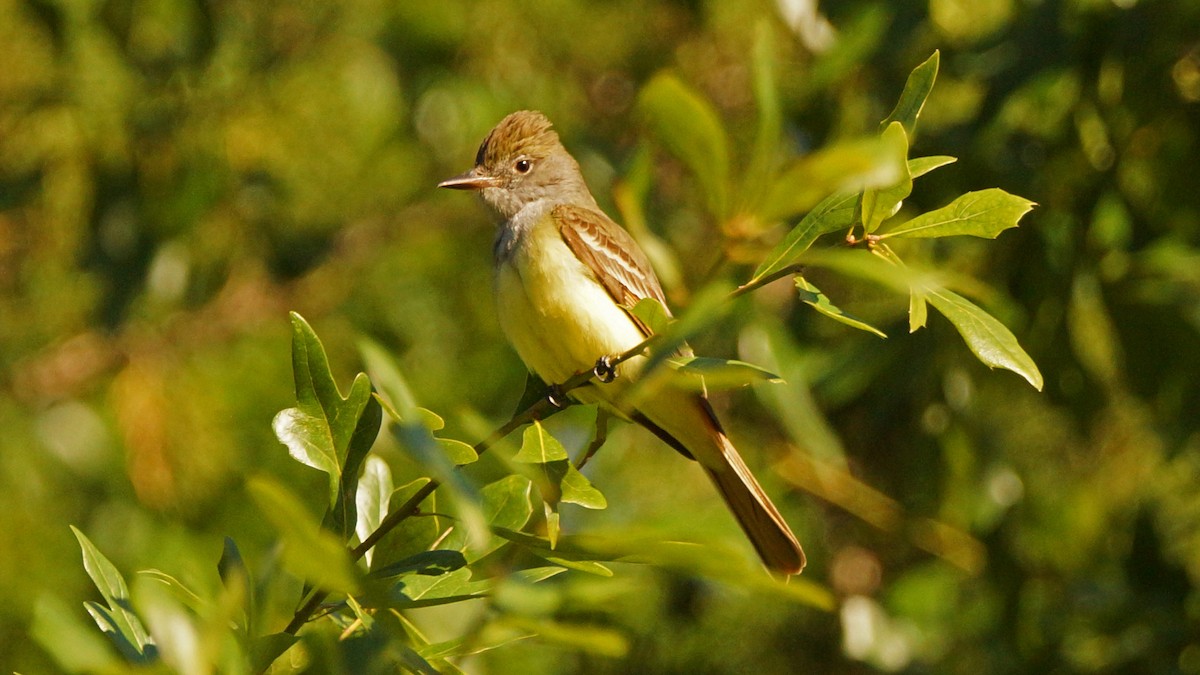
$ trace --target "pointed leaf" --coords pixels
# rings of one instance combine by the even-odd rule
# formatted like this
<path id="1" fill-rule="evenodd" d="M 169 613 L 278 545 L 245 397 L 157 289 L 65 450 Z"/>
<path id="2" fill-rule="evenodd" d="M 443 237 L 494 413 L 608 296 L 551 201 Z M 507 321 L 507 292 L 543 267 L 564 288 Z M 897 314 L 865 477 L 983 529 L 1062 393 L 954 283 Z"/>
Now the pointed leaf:
<path id="1" fill-rule="evenodd" d="M 742 361 L 708 357 L 679 357 L 669 360 L 678 375 L 676 385 L 699 391 L 720 391 L 744 387 L 757 382 L 778 383 L 782 381 L 779 376 L 753 364 Z"/>
<path id="2" fill-rule="evenodd" d="M 671 315 L 663 304 L 654 298 L 643 298 L 631 307 L 627 308 L 628 312 L 644 324 L 653 335 L 665 332 L 672 321 Z"/>
<path id="3" fill-rule="evenodd" d="M 107 604 L 107 609 L 97 604 L 94 612 L 89 605 L 89 611 L 100 625 L 101 619 L 111 624 L 110 637 L 124 649 L 121 641 L 125 641 L 138 659 L 154 656 L 153 640 L 148 634 L 139 618 L 132 611 L 129 589 L 123 577 L 117 569 L 94 545 L 84 533 L 72 525 L 71 529 L 78 541 L 82 552 L 84 568 Z M 104 625 L 99 626 L 108 633 Z"/>
<path id="4" fill-rule="evenodd" d="M 639 108 L 655 138 L 670 152 L 682 161 L 696 179 L 707 198 L 710 211 L 719 218 L 725 216 L 731 172 L 727 137 L 718 115 L 708 102 L 673 75 L 659 74 L 644 87 L 639 97 Z"/>
<path id="5" fill-rule="evenodd" d="M 841 141 L 821 149 L 798 160 L 784 171 L 773 183 L 766 197 L 760 214 L 763 220 L 772 221 L 809 210 L 829 195 L 882 187 L 895 183 L 905 172 L 908 146 L 897 143 L 895 135 L 867 137 Z"/>
<path id="6" fill-rule="evenodd" d="M 464 567 L 448 573 L 433 576 L 418 574 L 407 575 L 400 578 L 389 591 L 386 606 L 395 609 L 432 606 L 451 603 L 483 596 L 490 590 L 493 584 L 490 580 L 472 581 L 470 568 Z"/>
<path id="7" fill-rule="evenodd" d="M 448 459 L 456 466 L 460 466 L 472 463 L 478 460 L 479 456 L 473 446 L 462 441 L 444 438 L 436 438 L 437 442 Z"/>
<path id="8" fill-rule="evenodd" d="M 355 499 L 357 514 L 355 531 L 360 541 L 366 540 L 379 526 L 388 513 L 391 495 L 394 489 L 390 468 L 385 461 L 378 457 L 372 456 L 367 458 L 363 473 L 358 483 Z M 365 553 L 366 562 L 370 565 L 374 552 L 373 548 Z"/>
<path id="9" fill-rule="evenodd" d="M 986 365 L 1010 370 L 1022 376 L 1039 392 L 1043 386 L 1043 378 L 1035 363 L 1021 347 L 1012 333 L 996 319 L 966 299 L 946 289 L 928 290 L 927 300 L 954 325 L 972 352 Z"/>
<path id="10" fill-rule="evenodd" d="M 895 237 L 924 238 L 965 235 L 987 238 L 994 238 L 1002 231 L 1016 226 L 1021 217 L 1032 209 L 1034 203 L 996 188 L 966 193 L 945 207 L 921 215 L 897 226 L 880 235 L 880 239 Z"/>
<path id="11" fill-rule="evenodd" d="M 525 526 L 533 512 L 531 497 L 532 484 L 527 478 L 517 475 L 509 475 L 488 485 L 481 489 L 484 513 L 489 526 L 517 530 Z"/>
<path id="12" fill-rule="evenodd" d="M 551 549 L 556 547 L 560 531 L 560 516 L 557 508 L 557 504 L 546 501 L 544 504 L 544 512 L 546 527 L 546 536 L 550 544 Z"/>
<path id="13" fill-rule="evenodd" d="M 565 474 L 561 481 L 561 501 L 578 505 L 585 508 L 597 510 L 607 508 L 607 501 L 603 494 L 569 461 L 565 461 Z"/>
<path id="14" fill-rule="evenodd" d="M 513 458 L 514 461 L 525 463 L 547 463 L 551 461 L 569 459 L 568 454 L 562 444 L 545 429 L 540 422 L 535 420 L 531 425 L 527 426 L 523 433 L 521 448 Z"/>
<path id="15" fill-rule="evenodd" d="M 861 221 L 867 233 L 873 233 L 885 219 L 889 218 L 898 211 L 903 201 L 912 193 L 912 178 L 906 161 L 900 175 L 895 182 L 885 187 L 864 189 L 861 201 Z M 903 127 L 899 122 L 891 122 L 882 133 L 883 137 L 898 147 L 904 147 L 903 154 L 907 157 L 908 149 L 908 140 Z"/>
<path id="16" fill-rule="evenodd" d="M 852 223 L 857 195 L 853 194 L 837 194 L 826 198 L 810 211 L 764 259 L 757 269 L 747 285 L 777 273 L 797 263 L 801 255 L 823 234 L 849 228 Z"/>
<path id="17" fill-rule="evenodd" d="M 292 356 L 297 406 L 280 412 L 274 419 L 273 428 L 277 437 L 298 461 L 329 474 L 329 503 L 334 512 L 332 519 L 343 534 L 353 525 L 352 509 L 353 484 L 362 461 L 378 430 L 381 414 L 371 396 L 371 383 L 362 373 L 355 379 L 347 397 L 341 396 L 331 373 L 323 345 L 309 324 L 299 314 L 292 312 L 291 317 L 293 331 Z M 349 480 L 343 481 L 344 473 Z"/>
<path id="18" fill-rule="evenodd" d="M 917 121 L 925 103 L 935 83 L 940 61 L 940 52 L 935 50 L 929 58 L 910 73 L 897 105 L 880 126 L 881 131 L 893 122 L 900 122 L 910 138 L 914 136 Z"/>
<path id="19" fill-rule="evenodd" d="M 930 156 L 910 159 L 908 163 L 908 169 L 912 178 L 915 179 L 943 166 L 951 164 L 957 161 L 956 157 L 946 156 Z"/>
<path id="20" fill-rule="evenodd" d="M 815 309 L 822 314 L 844 324 L 876 335 L 883 338 L 888 337 L 882 331 L 848 314 L 833 304 L 826 295 L 802 276 L 797 275 L 794 279 L 801 300 Z"/>

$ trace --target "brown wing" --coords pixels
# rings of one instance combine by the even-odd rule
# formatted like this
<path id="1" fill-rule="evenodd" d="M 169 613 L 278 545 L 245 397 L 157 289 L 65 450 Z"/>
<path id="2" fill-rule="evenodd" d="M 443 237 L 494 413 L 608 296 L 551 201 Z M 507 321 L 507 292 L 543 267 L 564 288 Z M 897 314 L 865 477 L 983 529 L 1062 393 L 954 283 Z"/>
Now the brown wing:
<path id="1" fill-rule="evenodd" d="M 552 212 L 564 241 L 577 258 L 587 266 L 616 302 L 625 307 L 631 307 L 643 298 L 653 298 L 667 308 L 665 297 L 660 284 L 644 253 L 629 234 L 600 211 L 573 205 L 558 205 Z M 646 336 L 652 331 L 639 320 L 630 315 Z"/>

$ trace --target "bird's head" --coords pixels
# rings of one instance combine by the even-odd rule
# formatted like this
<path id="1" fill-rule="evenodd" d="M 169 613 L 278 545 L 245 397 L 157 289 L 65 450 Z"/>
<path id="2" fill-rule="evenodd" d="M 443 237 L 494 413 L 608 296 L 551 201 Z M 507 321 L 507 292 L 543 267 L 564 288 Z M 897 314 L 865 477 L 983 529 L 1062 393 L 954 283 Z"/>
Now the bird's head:
<path id="1" fill-rule="evenodd" d="M 578 165 L 562 145 L 550 122 L 542 113 L 535 111 L 518 111 L 507 116 L 490 132 L 479 147 L 474 167 L 465 173 L 439 183 L 440 188 L 477 190 L 486 202 L 505 218 L 510 218 L 529 203 L 548 198 L 555 203 L 594 204 L 582 178 Z"/>

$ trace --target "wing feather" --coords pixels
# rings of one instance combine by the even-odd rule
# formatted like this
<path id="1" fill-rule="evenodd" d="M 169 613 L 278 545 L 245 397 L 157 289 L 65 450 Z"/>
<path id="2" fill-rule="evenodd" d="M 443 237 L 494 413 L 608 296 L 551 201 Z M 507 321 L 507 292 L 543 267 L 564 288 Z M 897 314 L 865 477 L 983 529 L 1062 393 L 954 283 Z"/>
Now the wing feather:
<path id="1" fill-rule="evenodd" d="M 628 309 L 644 298 L 652 298 L 660 302 L 669 314 L 663 290 L 647 258 L 630 235 L 600 211 L 575 205 L 558 205 L 553 210 L 553 215 L 564 241 L 577 258 L 589 269 L 618 305 Z M 629 314 L 645 335 L 650 335 L 651 331 L 642 321 Z"/>

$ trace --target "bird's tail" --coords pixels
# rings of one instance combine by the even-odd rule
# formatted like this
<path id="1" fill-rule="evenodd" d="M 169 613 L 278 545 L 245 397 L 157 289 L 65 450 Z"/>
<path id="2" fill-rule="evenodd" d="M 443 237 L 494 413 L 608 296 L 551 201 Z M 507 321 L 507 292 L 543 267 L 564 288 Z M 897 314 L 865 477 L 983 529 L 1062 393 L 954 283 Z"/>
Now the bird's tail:
<path id="1" fill-rule="evenodd" d="M 705 466 L 705 470 L 756 550 L 766 567 L 773 571 L 787 575 L 798 574 L 806 564 L 806 558 L 798 541 L 777 509 L 758 483 L 732 444 L 724 434 L 718 431 L 716 435 L 722 451 L 726 466 L 720 470 Z"/>

